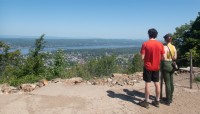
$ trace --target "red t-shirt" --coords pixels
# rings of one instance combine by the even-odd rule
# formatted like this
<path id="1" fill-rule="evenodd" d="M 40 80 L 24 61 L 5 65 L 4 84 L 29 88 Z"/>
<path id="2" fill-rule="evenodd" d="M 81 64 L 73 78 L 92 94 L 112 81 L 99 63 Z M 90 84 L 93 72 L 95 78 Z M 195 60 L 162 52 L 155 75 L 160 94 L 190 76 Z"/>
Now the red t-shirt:
<path id="1" fill-rule="evenodd" d="M 146 69 L 152 71 L 156 71 L 160 69 L 160 65 L 161 55 L 164 54 L 164 47 L 162 43 L 156 40 L 149 40 L 145 42 L 144 42 L 141 49 L 140 53 L 143 55 L 144 55 L 144 65 Z"/>

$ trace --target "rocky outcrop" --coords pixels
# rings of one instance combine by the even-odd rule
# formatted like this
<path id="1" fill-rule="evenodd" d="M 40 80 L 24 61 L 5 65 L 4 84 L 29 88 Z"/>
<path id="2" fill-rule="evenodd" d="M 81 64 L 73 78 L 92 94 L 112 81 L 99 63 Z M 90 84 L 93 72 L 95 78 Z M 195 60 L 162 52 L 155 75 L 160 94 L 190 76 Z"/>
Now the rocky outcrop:
<path id="1" fill-rule="evenodd" d="M 107 78 L 99 79 L 94 79 L 87 82 L 87 84 L 98 85 L 106 85 L 113 86 L 118 85 L 122 86 L 127 85 L 134 85 L 134 83 L 138 83 L 141 79 L 142 81 L 142 72 L 137 72 L 131 75 L 125 74 L 116 73 L 113 73 L 111 77 Z"/>
<path id="2" fill-rule="evenodd" d="M 108 78 L 96 78 L 88 81 L 84 80 L 80 77 L 74 77 L 69 79 L 65 79 L 57 78 L 50 81 L 48 81 L 45 79 L 39 81 L 39 82 L 32 84 L 22 84 L 18 87 L 14 87 L 7 84 L 4 84 L 0 85 L 0 94 L 9 94 L 21 92 L 30 92 L 38 88 L 40 88 L 44 86 L 46 86 L 50 83 L 63 83 L 72 85 L 81 84 L 99 85 L 104 85 L 113 86 L 117 85 L 121 86 L 128 85 L 133 85 L 138 82 L 142 79 L 142 72 L 138 72 L 136 73 L 131 75 L 125 74 L 114 73 Z"/>
<path id="3" fill-rule="evenodd" d="M 1 93 L 5 94 L 9 94 L 16 93 L 20 90 L 18 88 L 11 86 L 7 84 L 4 84 L 0 85 L 0 87 Z"/>

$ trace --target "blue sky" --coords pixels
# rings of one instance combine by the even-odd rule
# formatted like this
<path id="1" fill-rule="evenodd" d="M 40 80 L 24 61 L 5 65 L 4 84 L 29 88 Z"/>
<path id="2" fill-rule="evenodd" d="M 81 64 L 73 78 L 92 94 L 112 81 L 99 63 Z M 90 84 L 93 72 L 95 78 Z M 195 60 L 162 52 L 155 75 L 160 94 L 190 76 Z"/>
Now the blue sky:
<path id="1" fill-rule="evenodd" d="M 158 38 L 162 38 L 163 35 L 167 33 L 171 33 L 175 32 L 175 28 L 186 23 L 190 23 L 190 20 L 195 20 L 197 16 L 200 11 L 200 0 L 0 0 L 0 35 L 11 35 L 34 36 L 40 36 L 43 32 L 48 36 L 68 37 L 89 38 L 120 38 L 143 39 L 148 38 L 147 32 L 149 28 L 156 28 L 158 31 Z"/>

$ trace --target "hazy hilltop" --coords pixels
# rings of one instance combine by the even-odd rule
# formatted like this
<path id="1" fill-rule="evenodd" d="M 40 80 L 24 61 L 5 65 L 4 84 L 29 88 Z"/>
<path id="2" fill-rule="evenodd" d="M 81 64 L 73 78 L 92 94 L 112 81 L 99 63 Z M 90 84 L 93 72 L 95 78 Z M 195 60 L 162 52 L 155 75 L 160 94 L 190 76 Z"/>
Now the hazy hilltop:
<path id="1" fill-rule="evenodd" d="M 45 47 L 72 47 L 89 46 L 113 46 L 133 47 L 140 47 L 143 41 L 145 40 L 141 40 L 125 39 L 57 39 L 53 38 L 51 39 L 45 38 Z M 0 41 L 6 42 L 7 43 L 14 47 L 29 47 L 34 46 L 35 39 L 33 38 L 0 38 Z"/>

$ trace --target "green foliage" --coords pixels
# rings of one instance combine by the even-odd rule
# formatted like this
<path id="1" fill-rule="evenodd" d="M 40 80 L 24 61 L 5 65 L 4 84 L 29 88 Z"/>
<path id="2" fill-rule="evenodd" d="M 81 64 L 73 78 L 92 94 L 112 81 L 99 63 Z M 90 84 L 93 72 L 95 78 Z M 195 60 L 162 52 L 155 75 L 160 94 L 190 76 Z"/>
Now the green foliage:
<path id="1" fill-rule="evenodd" d="M 192 58 L 194 63 L 192 63 L 196 65 L 194 66 L 198 65 L 196 63 L 200 64 L 198 63 L 199 61 L 200 56 L 198 52 L 197 53 L 197 48 L 195 47 L 191 49 L 190 48 L 189 52 L 186 52 L 185 55 L 188 61 L 190 61 L 190 51 L 192 54 Z"/>
<path id="2" fill-rule="evenodd" d="M 45 65 L 44 66 L 45 54 L 41 52 L 44 47 L 44 35 L 43 35 L 38 39 L 36 40 L 34 49 L 30 51 L 30 55 L 27 56 L 22 58 L 21 54 L 19 50 L 13 51 L 11 53 L 10 48 L 6 43 L 0 42 L 0 48 L 2 52 L 0 54 L 0 62 L 1 66 L 0 70 L 1 82 L 5 82 L 10 84 L 13 85 L 17 85 L 23 83 L 31 83 L 39 80 L 40 79 L 45 78 L 45 75 L 47 71 Z"/>
<path id="3" fill-rule="evenodd" d="M 20 78 L 15 77 L 11 77 L 8 81 L 8 83 L 12 86 L 17 86 L 21 84 L 28 83 L 33 83 L 37 82 L 43 78 L 40 76 L 31 75 L 27 75 L 25 76 L 24 76 Z"/>
<path id="4" fill-rule="evenodd" d="M 181 66 L 185 66 L 189 65 L 189 61 L 188 60 L 190 52 L 192 52 L 194 60 L 193 63 L 194 66 L 200 66 L 200 33 L 200 14 L 196 19 L 195 21 L 191 21 L 190 24 L 186 24 L 176 28 L 176 31 L 173 36 L 174 38 L 173 42 L 175 45 L 178 51 L 178 60 L 179 60 L 178 64 Z"/>
<path id="5" fill-rule="evenodd" d="M 128 69 L 127 73 L 131 73 L 140 72 L 143 70 L 143 62 L 141 58 L 141 55 L 137 53 L 138 54 L 135 54 L 131 62 L 129 62 Z"/>
<path id="6" fill-rule="evenodd" d="M 96 72 L 98 68 L 98 60 L 94 59 L 92 60 L 90 60 L 87 64 L 86 66 L 88 71 L 91 75 L 97 75 L 97 72 Z"/>
<path id="7" fill-rule="evenodd" d="M 65 77 L 66 73 L 65 68 L 66 70 L 66 62 L 65 55 L 63 50 L 59 49 L 59 51 L 58 49 L 54 56 L 54 60 L 53 58 L 54 62 L 53 65 L 54 63 L 53 68 L 53 73 L 54 77 Z"/>
<path id="8" fill-rule="evenodd" d="M 12 51 L 11 53 L 10 48 L 10 46 L 4 43 L 5 42 L 0 42 L 0 76 L 4 76 L 9 77 L 10 74 L 11 76 L 11 73 L 15 71 L 15 69 L 19 68 L 17 67 L 20 63 L 20 59 L 21 59 L 20 55 L 20 51 L 18 50 Z M 12 68 L 12 70 L 10 71 L 7 70 L 9 69 Z"/>
<path id="9" fill-rule="evenodd" d="M 44 47 L 44 33 L 43 36 L 42 34 L 38 40 L 37 38 L 35 44 L 34 49 L 30 50 L 30 54 L 24 61 L 25 64 L 22 66 L 23 70 L 23 73 L 21 74 L 22 76 L 26 75 L 30 75 L 32 74 L 37 75 L 45 73 L 45 67 L 44 63 L 45 57 L 45 53 L 42 53 L 42 51 Z"/>
<path id="10" fill-rule="evenodd" d="M 173 43 L 176 47 L 177 49 L 181 49 L 185 43 L 186 32 L 187 33 L 191 28 L 191 24 L 192 26 L 193 21 L 191 21 L 190 24 L 185 23 L 187 24 L 183 25 L 179 26 L 181 27 L 176 27 L 175 29 L 176 31 L 173 35 Z"/>
<path id="11" fill-rule="evenodd" d="M 70 69 L 67 70 L 67 76 L 65 77 L 72 77 L 76 76 L 81 77 L 87 80 L 88 79 L 90 79 L 94 77 L 98 77 L 109 76 L 114 72 L 116 72 L 116 57 L 114 56 L 103 56 L 98 59 L 94 59 L 89 61 L 85 64 L 78 64 Z"/>
<path id="12" fill-rule="evenodd" d="M 37 57 L 42 50 L 43 50 L 45 46 L 44 45 L 45 43 L 44 38 L 45 34 L 42 34 L 39 39 L 36 39 L 34 48 L 32 51 L 31 49 L 31 53 L 32 57 Z"/>
<path id="13" fill-rule="evenodd" d="M 114 72 L 115 72 L 116 68 L 116 60 L 115 56 L 104 56 L 99 59 L 100 60 L 94 61 L 94 60 L 89 62 L 89 64 L 87 66 L 90 72 L 90 74 L 94 75 L 95 76 L 101 77 L 102 76 L 107 76 Z"/>

